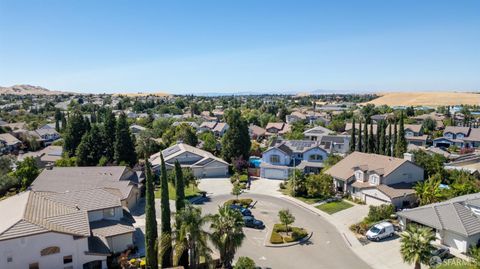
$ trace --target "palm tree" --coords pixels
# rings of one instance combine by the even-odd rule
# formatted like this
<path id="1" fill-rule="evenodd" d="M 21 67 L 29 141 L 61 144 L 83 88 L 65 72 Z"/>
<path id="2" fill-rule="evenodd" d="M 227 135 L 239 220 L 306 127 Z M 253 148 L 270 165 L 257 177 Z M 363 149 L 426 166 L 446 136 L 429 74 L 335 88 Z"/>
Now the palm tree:
<path id="1" fill-rule="evenodd" d="M 185 208 L 178 212 L 176 216 L 176 223 L 180 224 L 176 229 L 175 235 L 176 235 L 174 247 L 175 255 L 174 262 L 177 266 L 181 258 L 181 254 L 188 250 L 189 254 L 189 262 L 190 268 L 194 269 L 198 267 L 200 261 L 200 257 L 204 257 L 206 261 L 211 260 L 211 249 L 209 248 L 207 243 L 208 233 L 201 228 L 209 221 L 210 216 L 202 216 L 200 208 L 195 207 L 188 203 Z"/>
<path id="2" fill-rule="evenodd" d="M 441 175 L 437 174 L 422 182 L 417 183 L 414 187 L 415 192 L 420 204 L 420 205 L 424 205 L 442 201 L 445 197 L 445 192 L 440 188 L 441 180 Z"/>
<path id="3" fill-rule="evenodd" d="M 426 227 L 422 227 L 415 225 L 409 225 L 406 230 L 400 234 L 401 238 L 400 240 L 401 244 L 400 250 L 403 260 L 411 265 L 413 263 L 415 269 L 420 269 L 422 263 L 424 264 L 428 263 L 431 256 L 431 252 L 434 248 L 430 242 L 435 240 L 435 235 L 431 229 Z"/>
<path id="4" fill-rule="evenodd" d="M 215 247 L 219 250 L 222 268 L 230 268 L 236 251 L 241 245 L 245 237 L 243 230 L 244 223 L 243 218 L 241 213 L 232 209 L 227 205 L 223 205 L 225 206 L 219 207 L 219 212 L 211 217 L 211 233 L 210 238 Z"/>

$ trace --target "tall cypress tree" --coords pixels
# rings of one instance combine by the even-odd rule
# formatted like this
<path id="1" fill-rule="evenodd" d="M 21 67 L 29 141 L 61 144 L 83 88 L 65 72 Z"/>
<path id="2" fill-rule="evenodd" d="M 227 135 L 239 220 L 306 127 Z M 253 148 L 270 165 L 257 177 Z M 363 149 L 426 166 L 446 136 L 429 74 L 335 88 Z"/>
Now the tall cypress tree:
<path id="1" fill-rule="evenodd" d="M 355 118 L 353 118 L 352 121 L 352 131 L 350 145 L 350 150 L 351 152 L 355 151 L 356 143 L 356 133 L 355 122 Z"/>
<path id="2" fill-rule="evenodd" d="M 105 139 L 105 155 L 111 163 L 114 159 L 114 154 L 115 150 L 114 146 L 115 140 L 116 120 L 115 116 L 111 110 L 106 110 L 105 115 L 103 127 L 103 131 Z"/>
<path id="3" fill-rule="evenodd" d="M 62 111 L 61 124 L 60 129 L 62 132 L 66 129 L 67 125 L 67 120 L 64 113 Z"/>
<path id="4" fill-rule="evenodd" d="M 65 129 L 64 138 L 64 150 L 68 155 L 69 157 L 73 157 L 77 148 L 80 143 L 83 136 L 86 132 L 86 128 L 84 118 L 80 111 L 75 111 L 69 118 L 68 124 Z"/>
<path id="5" fill-rule="evenodd" d="M 224 159 L 228 162 L 235 158 L 243 158 L 244 160 L 248 160 L 250 152 L 251 142 L 249 134 L 248 125 L 247 121 L 242 117 L 239 109 L 233 109 L 225 112 L 225 118 L 229 128 L 225 133 L 222 138 L 222 155 Z"/>
<path id="6" fill-rule="evenodd" d="M 114 155 L 114 159 L 117 164 L 119 164 L 123 162 L 127 164 L 131 167 L 135 165 L 137 158 L 135 150 L 135 145 L 131 135 L 126 116 L 123 112 L 119 118 L 116 125 L 114 149 L 115 149 Z"/>
<path id="7" fill-rule="evenodd" d="M 368 139 L 368 153 L 375 153 L 375 143 L 373 131 L 373 125 L 374 124 L 370 123 L 370 131 Z"/>
<path id="8" fill-rule="evenodd" d="M 150 164 L 148 160 L 148 156 L 145 156 L 145 162 L 146 188 L 145 190 L 146 194 L 145 203 L 146 201 L 145 208 L 146 217 L 145 220 L 145 240 L 146 268 L 158 269 L 158 231 L 156 217 L 155 204 L 153 176 Z"/>
<path id="9" fill-rule="evenodd" d="M 382 125 L 380 137 L 380 142 L 379 151 L 378 149 L 380 155 L 385 155 L 386 151 L 386 122 L 384 121 L 382 121 Z"/>
<path id="10" fill-rule="evenodd" d="M 161 224 L 161 260 L 162 268 L 173 267 L 172 237 L 171 220 L 170 218 L 171 214 L 169 201 L 168 184 L 168 180 L 166 167 L 162 153 L 160 153 L 161 161 Z"/>
<path id="11" fill-rule="evenodd" d="M 381 131 L 383 128 L 383 121 L 378 121 L 377 124 L 377 132 L 375 138 L 375 153 L 377 154 L 381 154 L 380 146 L 381 138 Z"/>
<path id="12" fill-rule="evenodd" d="M 99 128 L 97 125 L 93 125 L 89 132 L 84 134 L 80 143 L 76 150 L 77 164 L 79 166 L 96 166 L 99 162 L 100 158 L 103 156 L 104 150 L 104 146 L 103 144 L 104 140 L 102 136 Z"/>
<path id="13" fill-rule="evenodd" d="M 364 130 L 363 145 L 364 149 L 363 152 L 368 152 L 369 143 L 368 142 L 368 125 L 366 121 L 365 123 Z"/>
<path id="14" fill-rule="evenodd" d="M 402 110 L 399 125 L 398 135 L 397 139 L 396 146 L 395 154 L 397 158 L 403 158 L 403 154 L 407 151 L 407 142 L 405 136 L 404 123 L 403 112 Z"/>
<path id="15" fill-rule="evenodd" d="M 176 199 L 176 203 L 175 201 L 176 208 L 176 212 L 178 213 L 185 208 L 185 187 L 183 174 L 182 169 L 178 160 L 175 163 L 175 179 Z M 189 267 L 188 250 L 184 250 L 183 253 L 177 253 L 175 254 L 180 256 L 179 262 L 179 265 L 185 267 L 183 268 L 187 268 Z M 182 223 L 177 217 L 176 222 L 176 227 L 181 227 Z"/>
<path id="16" fill-rule="evenodd" d="M 388 125 L 389 129 L 388 139 L 386 141 L 386 154 L 387 156 L 391 156 L 392 154 L 392 148 L 391 150 L 392 145 L 391 141 L 392 137 L 392 130 L 391 126 L 393 125 L 390 124 Z"/>
<path id="17" fill-rule="evenodd" d="M 358 152 L 363 152 L 362 141 L 362 122 L 360 119 L 359 126 L 359 131 L 358 144 L 357 148 Z"/>
<path id="18" fill-rule="evenodd" d="M 392 137 L 392 150 L 391 155 L 392 157 L 395 156 L 395 149 L 397 141 L 397 121 L 395 118 L 394 129 L 394 133 Z"/>

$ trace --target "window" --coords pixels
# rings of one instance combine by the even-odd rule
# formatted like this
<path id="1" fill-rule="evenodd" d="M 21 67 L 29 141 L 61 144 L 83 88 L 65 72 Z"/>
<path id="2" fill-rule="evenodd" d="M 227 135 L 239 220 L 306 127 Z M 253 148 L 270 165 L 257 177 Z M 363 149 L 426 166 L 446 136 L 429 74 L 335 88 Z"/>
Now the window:
<path id="1" fill-rule="evenodd" d="M 37 263 L 33 263 L 29 264 L 29 269 L 39 269 L 39 264 Z"/>
<path id="2" fill-rule="evenodd" d="M 323 159 L 322 155 L 318 154 L 313 154 L 309 156 L 309 161 L 322 161 Z"/>
<path id="3" fill-rule="evenodd" d="M 72 255 L 67 255 L 69 256 L 64 256 L 63 258 L 63 262 L 64 264 L 68 264 L 73 262 L 73 258 Z"/>
<path id="4" fill-rule="evenodd" d="M 53 255 L 52 254 L 60 253 L 60 248 L 56 246 L 51 246 L 53 247 L 48 247 L 40 251 L 42 252 L 40 252 L 41 256 Z"/>
<path id="5" fill-rule="evenodd" d="M 356 173 L 355 171 L 355 177 L 357 181 L 364 181 L 363 178 L 363 173 L 361 171 L 357 171 Z"/>
<path id="6" fill-rule="evenodd" d="M 270 160 L 271 163 L 279 163 L 280 161 L 280 156 L 278 155 L 271 155 Z"/>
<path id="7" fill-rule="evenodd" d="M 8 256 L 7 259 L 7 263 L 9 263 L 13 262 L 13 257 L 12 256 Z"/>
<path id="8" fill-rule="evenodd" d="M 104 218 L 109 217 L 114 217 L 115 215 L 115 209 L 113 208 L 107 208 L 109 209 L 104 209 L 103 212 Z"/>
<path id="9" fill-rule="evenodd" d="M 378 176 L 376 175 L 371 175 L 370 178 L 370 184 L 373 185 L 378 185 L 379 181 L 378 183 Z"/>

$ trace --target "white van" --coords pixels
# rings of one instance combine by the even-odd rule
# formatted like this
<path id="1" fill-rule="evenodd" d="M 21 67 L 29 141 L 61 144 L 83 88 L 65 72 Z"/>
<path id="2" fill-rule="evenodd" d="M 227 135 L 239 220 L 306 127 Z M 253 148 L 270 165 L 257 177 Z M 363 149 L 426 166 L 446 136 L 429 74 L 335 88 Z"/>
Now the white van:
<path id="1" fill-rule="evenodd" d="M 366 234 L 367 239 L 371 240 L 378 241 L 385 238 L 390 237 L 394 235 L 394 227 L 392 223 L 388 222 L 381 222 L 383 223 L 376 224 L 369 229 Z"/>

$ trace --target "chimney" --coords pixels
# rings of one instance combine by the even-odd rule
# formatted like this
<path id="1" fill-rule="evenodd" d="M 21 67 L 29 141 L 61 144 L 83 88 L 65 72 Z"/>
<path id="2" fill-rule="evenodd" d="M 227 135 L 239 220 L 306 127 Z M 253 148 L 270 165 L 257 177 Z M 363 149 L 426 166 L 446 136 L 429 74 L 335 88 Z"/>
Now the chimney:
<path id="1" fill-rule="evenodd" d="M 404 153 L 404 160 L 411 161 L 409 162 L 414 162 L 414 155 L 411 153 Z"/>

